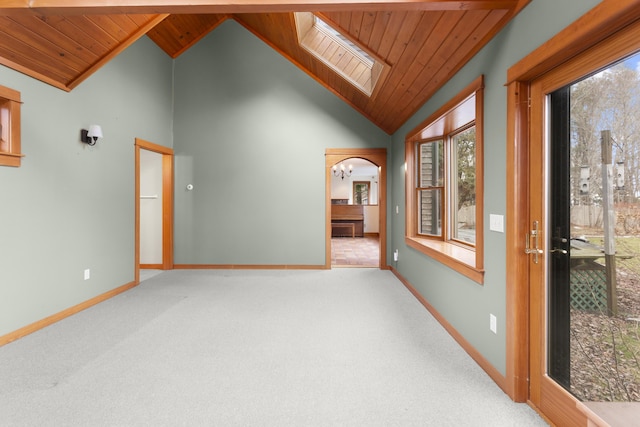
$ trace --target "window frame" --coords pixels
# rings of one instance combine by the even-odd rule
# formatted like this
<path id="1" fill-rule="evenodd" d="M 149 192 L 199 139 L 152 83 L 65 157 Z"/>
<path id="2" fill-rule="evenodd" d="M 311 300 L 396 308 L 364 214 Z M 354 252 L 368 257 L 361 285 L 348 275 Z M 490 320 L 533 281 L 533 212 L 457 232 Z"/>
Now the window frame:
<path id="1" fill-rule="evenodd" d="M 20 167 L 23 155 L 21 154 L 20 127 L 20 111 L 21 101 L 20 92 L 0 85 L 0 141 L 0 166 Z"/>
<path id="2" fill-rule="evenodd" d="M 483 147 L 483 100 L 484 78 L 482 74 L 458 94 L 410 132 L 405 137 L 405 189 L 406 193 L 405 208 L 405 241 L 407 245 L 449 267 L 480 284 L 484 283 L 483 203 L 484 199 L 483 184 L 484 166 Z M 452 172 L 450 161 L 452 156 L 450 138 L 468 129 L 475 124 L 476 129 L 475 155 L 476 233 L 475 246 L 451 238 L 452 232 L 450 220 L 453 216 L 451 207 L 453 202 L 451 198 Z M 418 174 L 419 144 L 437 141 L 444 140 L 445 162 L 445 174 L 443 195 L 442 230 L 442 237 L 425 235 L 418 233 L 419 216 L 418 205 Z"/>
<path id="3" fill-rule="evenodd" d="M 303 11 L 293 13 L 298 45 L 324 64 L 344 80 L 370 98 L 374 99 L 390 71 L 391 67 L 380 57 L 341 28 L 324 14 Z M 337 47 L 336 51 L 324 49 L 320 50 L 315 39 L 320 34 L 324 35 Z M 349 56 L 357 63 L 351 71 L 347 71 L 344 56 Z M 339 57 L 333 54 L 328 56 L 329 51 L 335 53 L 339 49 L 344 55 Z"/>

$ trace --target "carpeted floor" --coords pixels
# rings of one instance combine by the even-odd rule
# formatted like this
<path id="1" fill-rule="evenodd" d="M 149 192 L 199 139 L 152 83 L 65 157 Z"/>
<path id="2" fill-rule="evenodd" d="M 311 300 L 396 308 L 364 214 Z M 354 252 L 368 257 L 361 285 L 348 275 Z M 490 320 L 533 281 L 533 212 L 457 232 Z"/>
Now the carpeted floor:
<path id="1" fill-rule="evenodd" d="M 402 426 L 545 426 L 543 420 L 527 405 L 513 403 L 445 331 L 390 272 L 373 269 L 338 269 L 314 271 L 173 270 L 148 278 L 136 288 L 28 336 L 0 348 L 0 424 L 4 426 Z"/>
<path id="2" fill-rule="evenodd" d="M 349 237 L 332 237 L 331 242 L 332 266 L 339 267 L 379 267 L 379 237 L 374 237 L 366 236 L 353 238 Z"/>

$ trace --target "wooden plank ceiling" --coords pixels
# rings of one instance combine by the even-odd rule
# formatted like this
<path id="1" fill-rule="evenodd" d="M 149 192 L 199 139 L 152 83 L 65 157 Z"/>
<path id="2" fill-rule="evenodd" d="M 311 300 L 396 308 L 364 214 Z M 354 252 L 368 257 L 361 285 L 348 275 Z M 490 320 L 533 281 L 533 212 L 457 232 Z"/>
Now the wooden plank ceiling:
<path id="1" fill-rule="evenodd" d="M 248 0 L 236 0 L 232 5 L 223 1 L 198 0 L 189 6 L 168 0 L 156 3 L 152 0 L 119 0 L 117 8 L 105 0 L 10 0 L 0 7 L 0 63 L 62 89 L 71 90 L 145 33 L 171 57 L 176 58 L 227 19 L 234 19 L 279 52 L 386 132 L 392 134 L 410 117 L 519 11 L 531 0 L 469 0 L 463 3 L 444 0 L 419 1 L 401 0 L 361 2 L 357 0 L 338 1 L 326 0 L 289 4 L 282 0 L 252 3 Z M 331 23 L 344 35 L 389 65 L 390 69 L 370 98 L 298 45 L 293 10 L 315 11 L 324 21 Z"/>

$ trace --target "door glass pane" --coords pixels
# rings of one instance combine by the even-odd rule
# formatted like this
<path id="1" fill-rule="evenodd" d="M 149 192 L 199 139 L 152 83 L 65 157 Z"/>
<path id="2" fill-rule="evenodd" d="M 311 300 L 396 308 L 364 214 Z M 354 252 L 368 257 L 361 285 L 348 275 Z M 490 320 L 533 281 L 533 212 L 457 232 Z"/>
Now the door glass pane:
<path id="1" fill-rule="evenodd" d="M 640 401 L 640 78 L 637 70 L 640 58 L 636 56 L 552 94 L 550 100 L 550 217 L 547 241 L 549 268 L 549 325 L 549 374 L 578 398 L 585 401 Z"/>
<path id="2" fill-rule="evenodd" d="M 452 136 L 452 167 L 455 169 L 452 173 L 452 190 L 454 190 L 452 212 L 453 216 L 452 227 L 452 238 L 470 244 L 475 244 L 476 238 L 476 223 L 475 225 L 476 214 L 475 210 L 476 206 L 475 198 L 476 190 L 475 147 L 476 135 L 476 127 L 472 127 Z"/>

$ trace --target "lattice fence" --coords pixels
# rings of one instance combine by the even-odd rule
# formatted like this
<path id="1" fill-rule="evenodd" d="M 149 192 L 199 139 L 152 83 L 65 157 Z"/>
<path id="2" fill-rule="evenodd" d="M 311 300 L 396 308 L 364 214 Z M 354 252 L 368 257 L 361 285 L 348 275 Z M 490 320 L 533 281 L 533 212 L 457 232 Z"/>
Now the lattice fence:
<path id="1" fill-rule="evenodd" d="M 591 269 L 572 269 L 570 278 L 571 282 L 571 307 L 578 310 L 589 311 L 607 312 L 607 299 L 606 276 L 604 268 L 593 268 Z"/>

